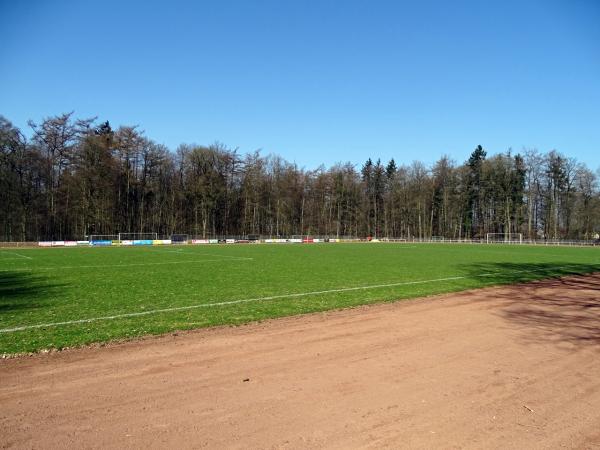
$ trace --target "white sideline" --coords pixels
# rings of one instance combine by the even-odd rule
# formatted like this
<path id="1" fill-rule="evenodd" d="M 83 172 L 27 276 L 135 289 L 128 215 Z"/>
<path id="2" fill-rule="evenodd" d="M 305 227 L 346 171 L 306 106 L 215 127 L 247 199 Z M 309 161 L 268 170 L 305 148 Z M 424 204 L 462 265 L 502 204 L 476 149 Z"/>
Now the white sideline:
<path id="1" fill-rule="evenodd" d="M 166 249 L 162 250 L 156 249 L 151 248 L 146 251 L 157 253 L 169 253 L 182 254 L 204 256 L 209 256 L 225 258 L 245 260 L 254 260 L 254 258 L 248 257 L 235 256 L 227 255 L 214 254 L 210 253 L 202 253 L 191 251 L 187 251 L 184 249 Z"/>
<path id="2" fill-rule="evenodd" d="M 30 271 L 47 270 L 73 269 L 86 268 L 124 267 L 158 265 L 179 264 L 205 263 L 206 262 L 220 262 L 237 261 L 254 260 L 251 258 L 244 258 L 240 257 L 235 259 L 206 259 L 202 260 L 180 261 L 145 263 L 114 264 L 98 265 L 89 265 L 67 266 L 51 266 L 45 267 L 25 268 L 5 269 L 1 269 L 0 272 Z"/>
<path id="3" fill-rule="evenodd" d="M 236 260 L 254 260 L 254 258 L 248 257 L 233 256 L 227 255 L 223 255 L 207 253 L 191 253 L 189 254 L 193 254 L 205 256 L 219 257 L 224 258 L 228 258 Z"/>
<path id="4" fill-rule="evenodd" d="M 300 293 L 284 294 L 264 297 L 217 302 L 159 309 L 91 318 L 60 322 L 20 326 L 10 328 L 0 329 L 0 334 L 42 328 L 87 323 L 148 315 L 169 312 L 173 312 L 204 308 L 221 306 L 286 298 L 294 298 L 325 294 L 392 287 L 407 285 L 413 285 L 464 279 L 474 277 L 470 276 L 457 276 L 434 279 L 402 282 L 334 289 Z M 475 275 L 475 277 L 484 277 L 502 274 L 504 272 L 491 272 Z M 504 273 L 517 273 L 543 271 L 548 269 L 530 270 L 508 271 Z M 562 269 L 574 266 L 572 265 L 567 265 L 554 268 L 556 269 Z"/>
<path id="5" fill-rule="evenodd" d="M 200 253 L 192 251 L 187 251 L 183 249 L 170 250 L 149 249 L 148 251 L 159 253 L 166 253 L 185 254 L 201 256 L 209 256 L 216 257 L 233 259 L 240 260 L 254 260 L 254 258 L 248 257 L 235 256 L 227 255 L 214 254 L 210 253 Z"/>
<path id="6" fill-rule="evenodd" d="M 25 330 L 66 325 L 86 323 L 123 318 L 143 316 L 152 314 L 181 311 L 202 308 L 220 306 L 285 298 L 305 297 L 305 296 L 326 294 L 388 287 L 392 287 L 404 285 L 421 284 L 433 282 L 448 281 L 468 278 L 465 276 L 459 276 L 427 280 L 404 282 L 386 284 L 363 286 L 319 291 L 315 291 L 300 293 L 286 294 L 264 297 L 217 302 L 159 309 L 130 313 L 76 320 L 70 321 L 31 325 L 0 329 L 0 333 L 8 333 Z"/>
<path id="7" fill-rule="evenodd" d="M 31 257 L 22 255 L 18 253 L 14 252 L 6 251 L 2 250 L 1 252 L 0 250 L 0 254 L 10 254 L 15 255 L 22 258 L 29 259 L 34 259 Z M 13 259 L 17 259 L 15 258 L 10 258 Z M 7 257 L 6 259 L 8 259 Z"/>

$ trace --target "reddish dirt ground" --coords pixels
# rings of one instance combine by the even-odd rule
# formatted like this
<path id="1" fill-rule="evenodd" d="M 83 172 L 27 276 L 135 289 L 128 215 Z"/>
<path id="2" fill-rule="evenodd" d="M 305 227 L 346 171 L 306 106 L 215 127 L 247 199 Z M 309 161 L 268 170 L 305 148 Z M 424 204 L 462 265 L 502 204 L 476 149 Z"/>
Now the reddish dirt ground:
<path id="1" fill-rule="evenodd" d="M 0 361 L 0 447 L 37 448 L 104 448 L 108 447 L 149 448 L 408 448 L 600 448 L 600 273 L 436 297 L 276 320 L 234 328 L 220 328 L 179 334 L 116 345 Z"/>

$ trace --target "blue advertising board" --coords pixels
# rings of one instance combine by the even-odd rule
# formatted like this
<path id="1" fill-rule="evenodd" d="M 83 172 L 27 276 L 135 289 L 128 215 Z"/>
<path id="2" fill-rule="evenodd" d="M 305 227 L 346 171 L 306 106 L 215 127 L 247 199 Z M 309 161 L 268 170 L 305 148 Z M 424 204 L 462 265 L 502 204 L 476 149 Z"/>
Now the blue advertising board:
<path id="1" fill-rule="evenodd" d="M 110 246 L 112 245 L 112 241 L 110 240 L 93 240 L 95 241 L 90 241 L 90 244 L 93 246 Z"/>
<path id="2" fill-rule="evenodd" d="M 153 241 L 151 240 L 133 240 L 133 245 L 152 245 L 153 243 Z"/>

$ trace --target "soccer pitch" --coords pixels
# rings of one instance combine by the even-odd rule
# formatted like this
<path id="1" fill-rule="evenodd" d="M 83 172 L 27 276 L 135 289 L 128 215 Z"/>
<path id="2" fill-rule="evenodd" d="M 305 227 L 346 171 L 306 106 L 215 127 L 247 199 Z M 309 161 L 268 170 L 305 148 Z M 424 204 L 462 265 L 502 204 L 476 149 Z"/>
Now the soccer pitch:
<path id="1" fill-rule="evenodd" d="M 518 245 L 399 244 L 371 243 L 367 244 L 293 244 L 174 246 L 34 249 L 0 249 L 0 354 L 36 351 L 41 349 L 61 348 L 136 336 L 226 324 L 239 324 L 256 320 L 457 291 L 497 284 L 505 284 L 576 273 L 587 273 L 600 270 L 600 248 L 550 247 Z"/>

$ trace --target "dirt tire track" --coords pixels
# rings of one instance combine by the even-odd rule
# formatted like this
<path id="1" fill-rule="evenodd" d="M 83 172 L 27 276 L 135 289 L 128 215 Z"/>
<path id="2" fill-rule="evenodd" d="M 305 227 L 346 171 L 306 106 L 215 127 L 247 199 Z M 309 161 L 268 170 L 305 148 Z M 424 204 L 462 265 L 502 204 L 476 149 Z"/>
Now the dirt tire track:
<path id="1" fill-rule="evenodd" d="M 595 274 L 407 301 L 268 321 L 235 328 L 216 328 L 120 344 L 0 361 L 0 446 L 11 448 L 105 448 L 109 447 L 234 448 L 433 448 L 600 448 L 600 274 Z"/>

